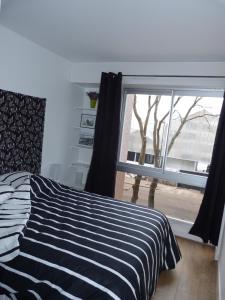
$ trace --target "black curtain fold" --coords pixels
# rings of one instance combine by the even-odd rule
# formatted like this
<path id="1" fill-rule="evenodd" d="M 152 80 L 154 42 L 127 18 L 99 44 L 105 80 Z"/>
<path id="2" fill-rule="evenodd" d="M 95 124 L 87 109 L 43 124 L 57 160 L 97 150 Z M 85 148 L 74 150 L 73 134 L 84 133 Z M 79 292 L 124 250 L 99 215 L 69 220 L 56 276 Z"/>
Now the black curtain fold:
<path id="1" fill-rule="evenodd" d="M 217 130 L 214 145 L 207 183 L 203 199 L 198 215 L 194 224 L 190 231 L 191 234 L 198 236 L 203 239 L 205 243 L 209 242 L 216 246 L 218 245 L 218 243 L 223 213 L 225 201 L 225 92 L 224 95 L 224 99 L 221 112 Z"/>
<path id="2" fill-rule="evenodd" d="M 114 197 L 114 193 L 116 176 L 116 168 L 119 139 L 120 121 L 121 99 L 122 73 L 115 74 L 113 73 L 102 73 L 100 87 L 95 129 L 94 141 L 92 158 L 85 187 L 85 191 L 111 197 Z"/>

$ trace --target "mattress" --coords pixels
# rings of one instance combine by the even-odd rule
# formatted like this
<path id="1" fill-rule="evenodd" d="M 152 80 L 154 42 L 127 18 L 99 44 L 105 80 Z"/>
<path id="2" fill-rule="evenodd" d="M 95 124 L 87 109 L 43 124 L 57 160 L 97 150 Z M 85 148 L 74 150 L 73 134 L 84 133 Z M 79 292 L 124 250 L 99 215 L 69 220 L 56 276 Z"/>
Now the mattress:
<path id="1" fill-rule="evenodd" d="M 17 256 L 9 261 L 0 263 L 0 299 L 82 299 L 149 300 L 155 291 L 158 278 L 161 271 L 175 268 L 176 264 L 181 258 L 180 251 L 166 216 L 157 210 L 150 209 L 126 202 L 85 192 L 78 191 L 40 176 L 31 175 L 29 179 L 31 207 L 29 217 L 19 237 L 19 251 Z M 2 220 L 0 215 L 0 225 Z"/>

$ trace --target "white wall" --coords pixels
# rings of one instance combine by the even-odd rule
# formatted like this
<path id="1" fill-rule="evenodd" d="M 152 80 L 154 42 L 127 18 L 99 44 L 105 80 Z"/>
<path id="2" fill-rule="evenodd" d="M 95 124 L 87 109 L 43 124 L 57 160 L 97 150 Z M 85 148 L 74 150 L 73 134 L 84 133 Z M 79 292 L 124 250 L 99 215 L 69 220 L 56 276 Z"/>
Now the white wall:
<path id="1" fill-rule="evenodd" d="M 29 41 L 15 33 L 1 26 L 0 27 L 0 88 L 3 89 L 22 93 L 34 96 L 47 98 L 43 147 L 42 160 L 42 175 L 48 175 L 48 166 L 52 163 L 59 163 L 66 164 L 67 160 L 70 141 L 71 137 L 68 130 L 71 125 L 71 107 L 74 106 L 74 96 L 77 88 L 69 82 L 71 64 L 64 59 L 41 47 Z"/>

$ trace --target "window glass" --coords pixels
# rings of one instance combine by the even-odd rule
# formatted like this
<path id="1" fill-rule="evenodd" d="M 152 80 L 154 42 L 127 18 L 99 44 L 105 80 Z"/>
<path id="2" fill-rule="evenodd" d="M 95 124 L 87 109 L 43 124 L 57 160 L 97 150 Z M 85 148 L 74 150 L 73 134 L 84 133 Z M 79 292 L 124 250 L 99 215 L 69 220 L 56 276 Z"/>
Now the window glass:
<path id="1" fill-rule="evenodd" d="M 120 155 L 120 161 L 127 162 L 138 165 L 143 165 L 147 167 L 161 168 L 162 166 L 163 157 L 165 150 L 166 129 L 168 128 L 169 115 L 171 104 L 171 96 L 164 95 L 144 94 L 128 94 L 126 98 L 126 102 L 125 106 L 121 148 Z"/>
<path id="2" fill-rule="evenodd" d="M 174 99 L 174 103 L 172 119 L 169 133 L 167 158 L 166 163 L 166 169 L 177 172 L 193 173 L 196 174 L 203 175 L 208 172 L 210 164 L 215 136 L 223 99 L 216 97 L 181 96 L 176 96 Z"/>
<path id="3" fill-rule="evenodd" d="M 195 221 L 204 193 L 204 188 L 209 170 L 214 142 L 223 100 L 222 95 L 213 97 L 211 92 L 207 94 L 202 91 L 183 91 L 173 91 L 171 95 L 161 92 L 141 94 L 127 93 L 125 101 L 124 120 L 121 137 L 121 145 L 118 166 L 122 172 L 117 172 L 116 191 L 116 198 L 146 206 L 157 208 L 169 216 L 184 220 Z"/>

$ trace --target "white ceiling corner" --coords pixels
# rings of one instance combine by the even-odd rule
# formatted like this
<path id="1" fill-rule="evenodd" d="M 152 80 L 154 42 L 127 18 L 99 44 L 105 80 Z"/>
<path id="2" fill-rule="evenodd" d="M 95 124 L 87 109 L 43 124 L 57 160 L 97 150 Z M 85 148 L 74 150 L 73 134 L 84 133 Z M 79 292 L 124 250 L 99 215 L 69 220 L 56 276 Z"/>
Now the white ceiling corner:
<path id="1" fill-rule="evenodd" d="M 0 17 L 0 24 L 18 33 L 40 45 L 72 61 L 78 62 L 117 61 L 217 61 L 225 61 L 225 5 L 221 5 L 225 0 L 172 0 L 168 1 L 160 0 L 97 0 L 93 1 L 87 0 L 2 0 L 2 9 Z"/>

